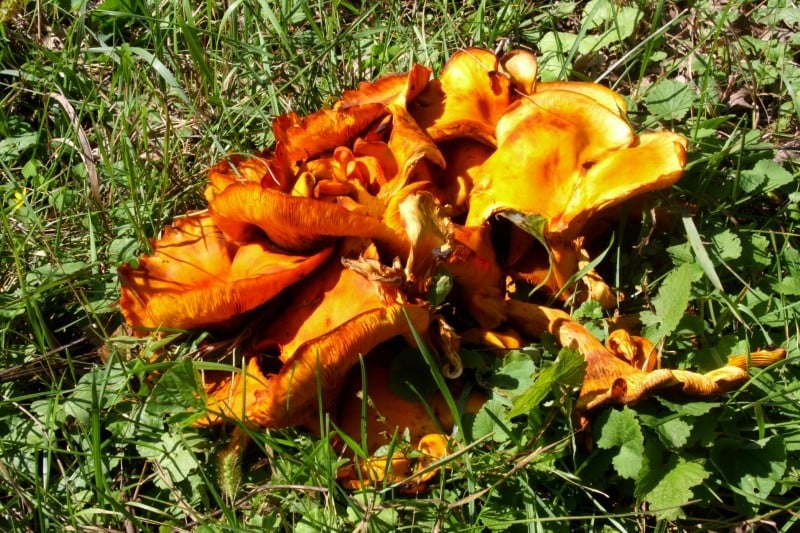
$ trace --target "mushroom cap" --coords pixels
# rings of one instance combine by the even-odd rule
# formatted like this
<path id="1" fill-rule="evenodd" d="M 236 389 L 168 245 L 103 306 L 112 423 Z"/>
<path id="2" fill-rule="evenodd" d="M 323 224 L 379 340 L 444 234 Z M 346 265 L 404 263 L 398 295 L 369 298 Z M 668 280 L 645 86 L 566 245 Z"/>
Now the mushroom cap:
<path id="1" fill-rule="evenodd" d="M 317 427 L 320 403 L 325 411 L 333 411 L 347 374 L 365 356 L 377 346 L 397 336 L 411 336 L 411 328 L 425 332 L 430 321 L 430 313 L 426 306 L 397 303 L 361 313 L 330 329 L 324 335 L 306 340 L 284 359 L 283 367 L 276 373 L 264 373 L 260 368 L 258 355 L 249 356 L 244 377 L 231 377 L 231 373 L 205 373 L 204 384 L 208 406 L 207 416 L 199 420 L 198 425 L 211 425 L 237 419 L 268 428 L 295 426 Z"/>
<path id="2" fill-rule="evenodd" d="M 234 318 L 265 303 L 290 286 L 303 279 L 326 261 L 333 250 L 329 247 L 321 248 L 309 255 L 293 255 L 282 251 L 263 239 L 240 245 L 229 241 L 207 214 L 198 214 L 175 220 L 174 225 L 166 228 L 161 239 L 153 242 L 154 252 L 139 259 L 138 266 L 122 265 L 119 270 L 122 287 L 120 307 L 128 324 L 139 330 L 164 328 L 187 329 L 224 326 Z"/>
<path id="3" fill-rule="evenodd" d="M 395 232 L 374 216 L 350 209 L 336 203 L 321 201 L 311 198 L 295 196 L 271 189 L 266 189 L 251 183 L 230 185 L 208 205 L 211 216 L 222 231 L 234 242 L 246 242 L 263 234 L 274 244 L 285 250 L 300 252 L 314 251 L 328 245 L 334 237 L 359 237 L 371 239 L 383 246 L 392 254 L 403 257 L 407 255 L 408 243 L 404 235 Z"/>
<path id="4" fill-rule="evenodd" d="M 425 129 L 435 142 L 464 137 L 473 139 L 491 146 L 495 145 L 495 125 L 511 102 L 511 79 L 498 70 L 498 58 L 490 51 L 472 48 L 456 52 L 443 68 L 439 78 L 431 81 L 423 92 L 409 104 L 409 110 L 418 124 Z"/>
<path id="5" fill-rule="evenodd" d="M 513 104 L 497 123 L 498 150 L 476 171 L 477 175 L 466 225 L 480 225 L 500 211 L 509 210 L 542 216 L 547 220 L 546 232 L 577 235 L 591 216 L 605 208 L 642 193 L 671 186 L 681 176 L 686 160 L 686 141 L 679 135 L 667 132 L 635 135 L 624 118 L 596 100 L 579 92 L 552 89 L 538 92 Z"/>
<path id="6" fill-rule="evenodd" d="M 340 109 L 360 105 L 373 103 L 406 105 L 406 103 L 413 100 L 426 88 L 430 78 L 431 69 L 414 63 L 408 73 L 387 75 L 373 82 L 362 82 L 357 90 L 348 90 L 344 92 L 340 101 L 335 104 L 335 108 Z"/>
<path id="7" fill-rule="evenodd" d="M 413 343 L 411 328 L 423 334 L 427 330 L 432 316 L 427 305 L 407 302 L 399 288 L 390 281 L 371 279 L 342 265 L 340 261 L 331 261 L 297 289 L 291 302 L 272 323 L 259 333 L 255 345 L 243 347 L 248 359 L 246 378 L 232 379 L 229 373 L 206 373 L 204 380 L 206 391 L 214 401 L 209 403 L 210 415 L 200 422 L 205 425 L 220 423 L 231 417 L 240 418 L 265 427 L 281 427 L 304 424 L 313 427 L 317 419 L 320 394 L 325 408 L 334 411 L 336 400 L 350 369 L 377 346 L 395 337 L 402 337 Z M 261 372 L 260 367 L 268 362 L 277 372 Z M 252 359 L 260 360 L 254 368 Z M 242 391 L 248 385 L 252 390 Z M 244 401 L 246 405 L 234 403 Z"/>

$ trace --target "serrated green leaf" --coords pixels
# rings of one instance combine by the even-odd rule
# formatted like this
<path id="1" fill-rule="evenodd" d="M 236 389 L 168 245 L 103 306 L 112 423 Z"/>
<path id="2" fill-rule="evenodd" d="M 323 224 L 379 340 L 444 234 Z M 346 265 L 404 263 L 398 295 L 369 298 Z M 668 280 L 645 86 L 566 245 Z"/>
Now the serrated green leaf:
<path id="1" fill-rule="evenodd" d="M 162 433 L 157 441 L 139 441 L 136 447 L 141 456 L 153 460 L 159 465 L 162 475 L 155 476 L 155 484 L 164 488 L 170 488 L 176 484 L 189 482 L 192 486 L 198 483 L 200 479 L 191 479 L 200 466 L 196 454 L 204 449 L 207 441 L 193 429 L 182 433 Z"/>
<path id="2" fill-rule="evenodd" d="M 754 262 L 761 265 L 766 266 L 771 265 L 774 259 L 772 254 L 769 251 L 770 242 L 764 235 L 758 234 L 752 234 L 749 239 L 750 251 Z"/>
<path id="3" fill-rule="evenodd" d="M 689 503 L 693 496 L 693 488 L 702 483 L 710 474 L 701 460 L 695 460 L 689 461 L 681 457 L 673 456 L 663 470 L 660 481 L 642 499 L 651 505 L 651 509 L 659 519 L 674 520 L 680 518 L 683 514 L 681 507 Z"/>
<path id="4" fill-rule="evenodd" d="M 700 278 L 700 272 L 698 266 L 693 263 L 685 263 L 670 272 L 666 277 L 659 289 L 657 297 L 652 300 L 653 312 L 643 312 L 641 316 L 642 321 L 647 327 L 646 336 L 655 342 L 671 334 L 677 327 L 683 316 L 690 299 L 692 282 Z"/>
<path id="5" fill-rule="evenodd" d="M 727 261 L 740 258 L 742 254 L 742 246 L 741 239 L 735 234 L 727 229 L 722 232 L 712 236 L 712 242 L 716 251 L 720 258 Z"/>
<path id="6" fill-rule="evenodd" d="M 701 416 L 708 413 L 714 409 L 721 406 L 721 402 L 704 401 L 679 403 L 670 401 L 663 397 L 660 396 L 656 398 L 658 402 L 672 411 L 683 416 Z"/>
<path id="7" fill-rule="evenodd" d="M 587 364 L 583 355 L 576 350 L 565 348 L 560 351 L 554 366 L 554 372 L 555 382 L 566 387 L 577 387 L 582 384 L 585 374 Z"/>
<path id="8" fill-rule="evenodd" d="M 800 251 L 792 247 L 786 247 L 782 252 L 783 257 L 786 261 L 795 265 L 800 264 Z"/>
<path id="9" fill-rule="evenodd" d="M 792 174 L 781 165 L 769 159 L 764 159 L 756 162 L 753 168 L 749 170 L 743 170 L 740 174 L 738 183 L 742 191 L 749 194 L 757 191 L 763 193 L 773 190 L 794 181 Z"/>
<path id="10" fill-rule="evenodd" d="M 519 350 L 511 350 L 503 359 L 502 366 L 488 378 L 487 383 L 490 387 L 496 390 L 502 394 L 511 398 L 517 397 L 529 388 L 532 382 L 532 377 L 537 368 L 529 353 Z"/>
<path id="11" fill-rule="evenodd" d="M 96 367 L 82 377 L 74 389 L 66 398 L 61 407 L 61 415 L 72 417 L 78 422 L 82 424 L 89 422 L 93 410 L 102 410 L 111 408 L 125 398 L 125 387 L 127 383 L 127 374 L 123 367 L 116 365 L 109 367 Z"/>
<path id="12" fill-rule="evenodd" d="M 109 246 L 108 252 L 111 264 L 122 264 L 137 258 L 140 252 L 140 242 L 138 239 L 131 237 L 122 237 L 112 240 Z"/>
<path id="13" fill-rule="evenodd" d="M 206 405 L 204 400 L 199 393 L 200 389 L 197 378 L 197 373 L 190 358 L 186 358 L 175 364 L 161 376 L 154 387 L 146 407 L 148 413 L 155 415 L 163 415 L 169 413 L 184 414 L 188 412 L 196 413 L 199 417 L 204 412 Z"/>
<path id="14" fill-rule="evenodd" d="M 800 295 L 800 278 L 793 276 L 787 276 L 781 279 L 780 283 L 775 285 L 775 290 L 779 293 L 786 296 L 796 296 Z"/>
<path id="15" fill-rule="evenodd" d="M 622 6 L 610 0 L 590 0 L 586 5 L 583 11 L 582 24 L 585 28 L 590 30 L 605 27 L 609 28 L 601 35 L 594 47 L 600 47 L 619 42 L 631 36 L 642 14 L 641 10 L 634 6 Z"/>
<path id="16" fill-rule="evenodd" d="M 488 400 L 481 408 L 475 416 L 471 424 L 471 435 L 473 440 L 477 440 L 487 435 L 492 434 L 492 440 L 499 443 L 507 441 L 510 437 L 509 433 L 511 424 L 506 410 L 502 403 L 496 400 Z"/>
<path id="17" fill-rule="evenodd" d="M 3 160 L 17 157 L 26 150 L 36 145 L 39 139 L 38 133 L 33 132 L 13 137 L 8 137 L 0 140 L 0 160 Z"/>
<path id="18" fill-rule="evenodd" d="M 605 23 L 613 20 L 619 8 L 614 3 L 607 0 L 590 0 L 584 7 L 581 23 L 586 29 L 594 29 L 600 27 Z"/>
<path id="19" fill-rule="evenodd" d="M 608 334 L 607 324 L 601 321 L 603 317 L 603 309 L 599 302 L 595 300 L 585 300 L 572 314 L 573 318 L 583 322 L 584 327 L 589 331 L 591 335 L 601 341 L 605 341 Z"/>
<path id="20" fill-rule="evenodd" d="M 692 430 L 692 426 L 684 420 L 680 418 L 671 418 L 655 426 L 654 429 L 664 444 L 672 448 L 683 448 L 687 443 Z"/>
<path id="21" fill-rule="evenodd" d="M 600 430 L 600 436 L 597 441 L 597 447 L 604 449 L 620 448 L 612 460 L 613 467 L 621 477 L 629 479 L 636 479 L 643 464 L 644 438 L 640 425 L 633 410 L 625 406 L 622 410 L 614 410 L 610 411 Z"/>
<path id="22" fill-rule="evenodd" d="M 561 349 L 553 365 L 542 370 L 534 379 L 532 386 L 513 401 L 513 408 L 509 414 L 511 418 L 526 413 L 534 409 L 558 386 L 573 387 L 580 385 L 585 374 L 586 362 L 583 356 L 575 350 L 569 349 Z"/>
<path id="23" fill-rule="evenodd" d="M 596 300 L 589 299 L 583 302 L 571 315 L 577 320 L 586 319 L 598 320 L 603 318 L 603 312 L 602 305 Z"/>
<path id="24" fill-rule="evenodd" d="M 650 113 L 660 120 L 678 120 L 683 119 L 691 108 L 695 98 L 689 85 L 671 80 L 662 80 L 652 85 L 644 99 L 645 105 Z"/>
<path id="25" fill-rule="evenodd" d="M 736 505 L 749 514 L 757 511 L 764 499 L 768 497 L 782 478 L 787 467 L 787 456 L 784 442 L 781 437 L 777 436 L 753 442 L 749 442 L 731 438 L 722 438 L 715 443 L 711 453 L 711 459 L 727 482 L 742 490 L 736 496 Z M 736 460 L 730 459 L 736 456 Z"/>
<path id="26" fill-rule="evenodd" d="M 551 54 L 559 56 L 566 56 L 573 47 L 578 39 L 578 35 L 573 33 L 565 32 L 555 32 L 551 31 L 544 34 L 537 45 L 543 57 Z M 578 52 L 584 54 L 591 51 L 593 43 L 587 42 L 584 38 L 578 45 Z"/>
<path id="27" fill-rule="evenodd" d="M 35 178 L 38 174 L 38 165 L 36 159 L 30 159 L 23 167 L 21 171 L 22 176 L 27 179 L 31 179 Z"/>
<path id="28" fill-rule="evenodd" d="M 691 250 L 691 245 L 687 242 L 686 242 L 668 247 L 667 252 L 670 256 L 673 263 L 677 266 L 683 263 L 689 263 L 694 262 L 694 256 Z"/>

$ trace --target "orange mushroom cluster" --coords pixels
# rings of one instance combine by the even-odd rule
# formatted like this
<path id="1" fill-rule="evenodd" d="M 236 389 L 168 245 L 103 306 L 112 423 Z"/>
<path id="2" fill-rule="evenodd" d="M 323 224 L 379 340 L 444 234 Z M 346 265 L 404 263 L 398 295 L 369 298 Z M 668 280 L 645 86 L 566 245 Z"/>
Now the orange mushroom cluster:
<path id="1" fill-rule="evenodd" d="M 561 298 L 596 299 L 608 308 L 617 296 L 588 265 L 592 261 L 583 246 L 595 216 L 635 196 L 674 184 L 686 163 L 686 140 L 672 132 L 635 133 L 626 119 L 625 99 L 596 83 L 538 83 L 535 56 L 519 49 L 498 57 L 486 50 L 468 49 L 455 53 L 436 79 L 426 67 L 415 65 L 408 73 L 389 76 L 346 92 L 334 106 L 303 117 L 291 113 L 274 119 L 275 147 L 251 157 L 231 156 L 211 169 L 205 194 L 207 209 L 178 218 L 135 266 L 120 266 L 122 312 L 127 323 L 141 335 L 172 329 L 205 329 L 240 333 L 239 351 L 245 358 L 241 371 L 203 373 L 207 410 L 200 423 L 209 425 L 235 420 L 269 428 L 297 425 L 316 426 L 320 404 L 351 434 L 359 431 L 362 396 L 349 375 L 366 358 L 370 397 L 388 395 L 385 362 L 398 338 L 414 347 L 417 336 L 438 359 L 447 378 L 461 374 L 459 351 L 462 342 L 513 348 L 548 333 L 584 354 L 588 368 L 577 406 L 580 414 L 610 402 L 633 403 L 655 388 L 680 385 L 687 394 L 718 394 L 747 380 L 744 359 L 705 375 L 659 368 L 656 352 L 641 355 L 646 342 L 623 331 L 606 348 L 565 312 L 522 300 L 510 287 L 529 283 Z M 381 424 L 367 423 L 369 452 L 387 442 L 392 425 L 409 426 L 411 443 L 424 456 L 446 454 L 446 440 L 429 437 L 453 425 L 440 408 L 438 420 L 425 422 L 427 411 L 388 400 L 379 413 L 372 402 L 368 418 L 381 417 Z M 430 461 L 412 465 L 394 458 L 342 470 L 343 481 L 353 486 L 421 471 Z M 445 274 L 453 286 L 442 302 L 430 298 L 433 283 Z M 782 356 L 777 351 L 755 361 L 764 365 Z M 575 284 L 569 282 L 582 269 L 589 271 Z M 473 408 L 480 407 L 480 394 L 473 396 Z"/>

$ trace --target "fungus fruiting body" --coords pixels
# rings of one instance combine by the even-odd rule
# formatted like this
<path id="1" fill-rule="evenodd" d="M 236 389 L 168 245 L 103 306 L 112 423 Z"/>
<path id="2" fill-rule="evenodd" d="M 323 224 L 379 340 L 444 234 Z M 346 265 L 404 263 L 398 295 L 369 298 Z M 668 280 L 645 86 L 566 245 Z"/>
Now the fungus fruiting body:
<path id="1" fill-rule="evenodd" d="M 403 454 L 359 459 L 339 472 L 341 481 L 350 487 L 415 478 L 405 489 L 418 492 L 436 471 L 432 465 L 452 448 L 453 411 L 435 394 L 415 402 L 393 398 L 386 379 L 388 351 L 402 345 L 423 349 L 441 364 L 443 375 L 454 378 L 462 372 L 459 348 L 465 342 L 499 355 L 546 335 L 580 352 L 588 364 L 574 413 L 584 424 L 593 410 L 610 403 L 632 404 L 667 386 L 694 395 L 721 394 L 747 381 L 747 364 L 768 365 L 784 356 L 780 350 L 731 359 L 725 367 L 703 374 L 660 368 L 659 350 L 634 331 L 618 330 L 603 345 L 565 311 L 543 305 L 514 287 L 516 282 L 535 285 L 560 298 L 597 299 L 606 307 L 616 305 L 618 295 L 592 270 L 587 245 L 590 223 L 613 207 L 648 192 L 668 188 L 680 178 L 686 163 L 687 142 L 669 131 L 636 133 L 627 119 L 625 99 L 601 85 L 582 82 L 537 83 L 535 55 L 519 49 L 499 57 L 486 50 L 468 49 L 456 52 L 435 80 L 424 66 L 349 90 L 331 107 L 303 117 L 291 112 L 274 119 L 275 146 L 250 157 L 230 156 L 211 169 L 205 195 L 207 210 L 176 219 L 137 264 L 120 266 L 122 315 L 138 336 L 168 330 L 210 330 L 220 335 L 237 334 L 237 369 L 203 373 L 203 391 L 207 407 L 197 424 L 212 425 L 236 421 L 266 428 L 316 425 L 320 405 L 353 442 L 364 442 L 368 455 L 405 432 L 417 461 Z M 475 391 L 465 404 L 475 412 L 485 395 Z M 366 361 L 367 383 L 361 383 L 361 361 Z M 577 285 L 571 282 L 581 269 L 587 273 Z"/>

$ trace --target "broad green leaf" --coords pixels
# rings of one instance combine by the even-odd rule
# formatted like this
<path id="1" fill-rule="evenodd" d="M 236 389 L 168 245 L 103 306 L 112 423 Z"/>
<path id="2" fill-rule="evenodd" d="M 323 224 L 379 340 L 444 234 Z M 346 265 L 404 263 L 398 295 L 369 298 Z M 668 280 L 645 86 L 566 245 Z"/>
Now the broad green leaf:
<path id="1" fill-rule="evenodd" d="M 196 454 L 204 450 L 208 442 L 206 438 L 195 430 L 188 430 L 178 433 L 167 432 L 161 434 L 158 440 L 148 441 L 144 440 L 137 442 L 136 448 L 140 455 L 145 458 L 151 459 L 159 465 L 158 475 L 153 478 L 157 486 L 168 489 L 179 483 L 186 483 L 192 487 L 199 485 L 200 479 L 196 473 L 200 466 Z"/>
<path id="2" fill-rule="evenodd" d="M 686 416 L 701 416 L 708 413 L 714 409 L 721 406 L 721 402 L 707 401 L 702 401 L 679 403 L 670 401 L 663 397 L 660 396 L 656 398 L 658 402 L 674 412 Z"/>
<path id="3" fill-rule="evenodd" d="M 763 193 L 770 191 L 794 181 L 792 174 L 781 165 L 769 159 L 762 159 L 757 162 L 752 169 L 741 171 L 739 178 L 739 186 L 743 192 L 750 194 L 757 191 Z"/>
<path id="4" fill-rule="evenodd" d="M 651 505 L 650 509 L 661 519 L 674 520 L 680 518 L 683 514 L 681 507 L 687 504 L 693 497 L 693 488 L 701 484 L 710 474 L 701 460 L 688 460 L 678 456 L 673 456 L 663 470 L 660 481 L 642 498 Z"/>
<path id="5" fill-rule="evenodd" d="M 39 138 L 39 134 L 34 132 L 12 137 L 8 137 L 0 140 L 0 161 L 17 157 L 26 150 L 37 145 Z"/>
<path id="6" fill-rule="evenodd" d="M 555 382 L 565 387 L 578 387 L 582 384 L 585 374 L 587 364 L 583 355 L 576 350 L 565 348 L 559 352 L 554 368 Z"/>
<path id="7" fill-rule="evenodd" d="M 743 512 L 750 514 L 756 512 L 762 503 L 772 492 L 783 477 L 787 467 L 787 456 L 784 442 L 781 437 L 776 436 L 767 439 L 749 442 L 731 438 L 721 438 L 715 443 L 711 453 L 711 460 L 727 482 L 742 490 L 736 496 L 736 502 Z M 737 460 L 730 460 L 733 456 Z"/>
<path id="8" fill-rule="evenodd" d="M 585 374 L 586 362 L 583 356 L 577 351 L 570 349 L 561 349 L 553 365 L 539 372 L 534 378 L 533 385 L 526 391 L 514 400 L 513 407 L 509 415 L 511 417 L 518 416 L 534 409 L 547 397 L 549 393 L 558 387 L 574 387 L 580 385 Z"/>
<path id="9" fill-rule="evenodd" d="M 586 319 L 598 320 L 604 318 L 603 310 L 601 304 L 596 300 L 589 299 L 583 302 L 571 315 L 577 320 Z"/>
<path id="10" fill-rule="evenodd" d="M 604 314 L 602 307 L 598 301 L 594 300 L 585 300 L 572 314 L 573 318 L 582 322 L 585 328 L 596 338 L 602 342 L 608 337 L 608 327 L 604 320 L 603 322 Z"/>
<path id="11" fill-rule="evenodd" d="M 752 248 L 751 253 L 753 257 L 753 262 L 765 266 L 771 265 L 774 259 L 769 247 L 770 247 L 769 240 L 765 236 L 758 233 L 755 233 L 750 236 L 750 245 Z"/>
<path id="12" fill-rule="evenodd" d="M 570 51 L 573 47 L 578 39 L 578 35 L 573 33 L 563 32 L 555 32 L 551 31 L 544 34 L 537 44 L 542 55 L 554 54 L 560 56 L 567 56 Z M 582 54 L 590 52 L 595 42 L 584 38 L 578 44 L 578 52 Z"/>
<path id="13" fill-rule="evenodd" d="M 492 434 L 492 439 L 496 442 L 500 443 L 508 440 L 511 424 L 505 408 L 501 402 L 497 400 L 488 400 L 481 408 L 472 420 L 471 429 L 471 435 L 473 440 L 479 439 L 487 435 Z"/>
<path id="14" fill-rule="evenodd" d="M 672 260 L 673 264 L 677 266 L 683 263 L 689 263 L 694 262 L 694 256 L 692 253 L 691 246 L 687 241 L 679 244 L 674 245 L 667 248 L 667 252 Z"/>
<path id="15" fill-rule="evenodd" d="M 28 179 L 31 179 L 37 176 L 39 172 L 38 167 L 38 162 L 34 159 L 30 159 L 23 167 L 21 171 L 22 176 Z"/>
<path id="16" fill-rule="evenodd" d="M 774 2 L 768 2 L 766 7 L 761 9 L 755 10 L 753 15 L 755 20 L 762 24 L 766 24 L 773 26 L 780 24 L 792 27 L 800 25 L 800 8 L 794 7 L 792 3 Z"/>
<path id="17" fill-rule="evenodd" d="M 683 316 L 690 299 L 692 282 L 700 278 L 700 272 L 698 266 L 693 263 L 685 263 L 670 272 L 667 276 L 659 289 L 658 294 L 652 301 L 653 311 L 646 311 L 641 314 L 641 320 L 647 327 L 646 336 L 655 342 L 671 334 L 677 327 Z"/>
<path id="18" fill-rule="evenodd" d="M 590 0 L 586 5 L 583 11 L 582 24 L 585 28 L 591 30 L 601 28 L 607 28 L 595 46 L 600 47 L 616 43 L 624 40 L 631 36 L 642 14 L 641 10 L 634 6 L 621 6 L 617 3 L 610 0 Z"/>
<path id="19" fill-rule="evenodd" d="M 513 399 L 530 388 L 532 381 L 532 377 L 537 368 L 529 353 L 519 350 L 511 350 L 503 359 L 502 366 L 487 380 L 487 384 L 492 388 L 496 390 L 502 395 L 507 396 Z"/>
<path id="20" fill-rule="evenodd" d="M 617 454 L 613 459 L 612 463 L 616 471 L 621 477 L 629 479 L 636 479 L 642 466 L 644 447 L 644 438 L 641 428 L 634 411 L 626 406 L 621 410 L 611 410 L 600 430 L 600 436 L 596 443 L 598 447 L 604 449 L 620 448 Z"/>
<path id="21" fill-rule="evenodd" d="M 191 413 L 201 416 L 205 409 L 206 405 L 204 400 L 198 392 L 200 388 L 197 377 L 197 373 L 190 358 L 185 358 L 166 371 L 158 380 L 148 400 L 146 409 L 151 414 L 159 414 L 176 413 L 180 414 Z"/>
<path id="22" fill-rule="evenodd" d="M 652 85 L 644 99 L 645 105 L 650 113 L 660 120 L 680 120 L 684 118 L 693 105 L 694 99 L 694 95 L 689 85 L 671 80 L 662 80 Z"/>
<path id="23" fill-rule="evenodd" d="M 586 29 L 594 29 L 600 27 L 607 22 L 614 20 L 616 14 L 619 9 L 617 5 L 608 0 L 590 0 L 584 7 L 581 23 Z"/>
<path id="24" fill-rule="evenodd" d="M 741 239 L 735 234 L 727 229 L 722 232 L 712 236 L 712 241 L 717 253 L 723 261 L 739 259 L 743 253 Z"/>
<path id="25" fill-rule="evenodd" d="M 108 252 L 111 264 L 122 264 L 137 258 L 140 252 L 140 242 L 138 239 L 131 237 L 120 237 L 111 241 L 109 245 Z"/>
<path id="26" fill-rule="evenodd" d="M 686 445 L 692 430 L 692 426 L 684 420 L 680 418 L 672 418 L 659 425 L 654 428 L 656 432 L 665 444 L 673 448 L 680 448 Z"/>
<path id="27" fill-rule="evenodd" d="M 80 423 L 84 424 L 90 421 L 93 410 L 105 410 L 111 408 L 125 399 L 128 376 L 126 371 L 122 366 L 114 365 L 108 367 L 96 367 L 82 377 L 74 389 L 67 397 L 62 405 L 62 411 L 59 415 L 65 415 L 73 418 Z"/>
<path id="28" fill-rule="evenodd" d="M 795 265 L 800 265 L 800 251 L 792 247 L 786 247 L 782 252 L 783 257 L 786 261 Z"/>
<path id="29" fill-rule="evenodd" d="M 800 278 L 793 276 L 785 276 L 775 287 L 776 292 L 786 296 L 796 296 L 800 295 Z"/>

